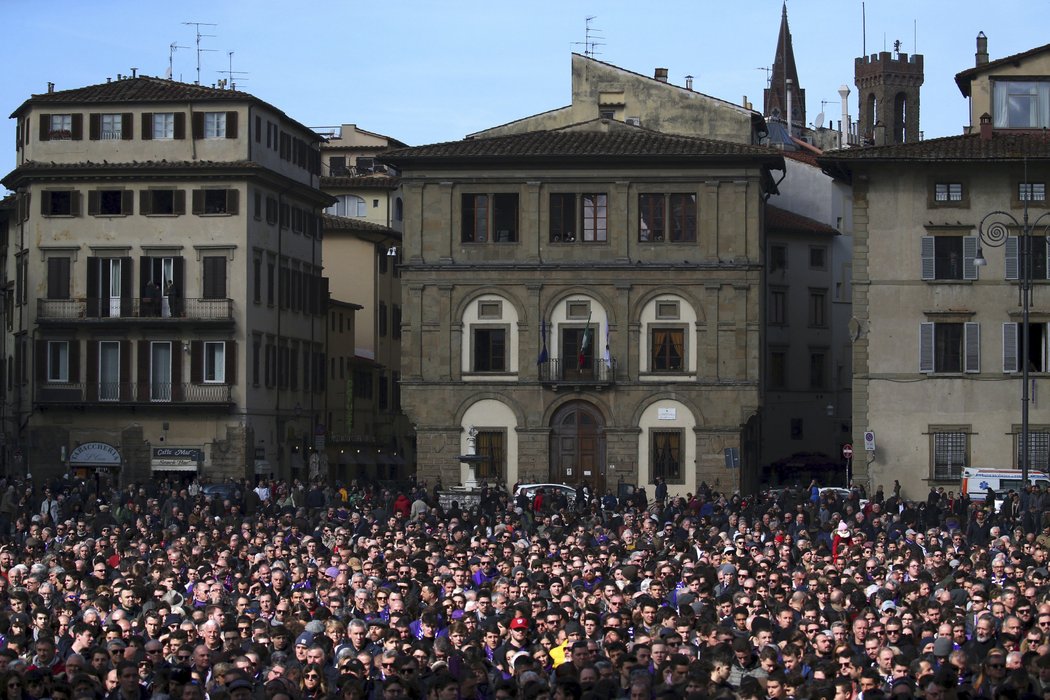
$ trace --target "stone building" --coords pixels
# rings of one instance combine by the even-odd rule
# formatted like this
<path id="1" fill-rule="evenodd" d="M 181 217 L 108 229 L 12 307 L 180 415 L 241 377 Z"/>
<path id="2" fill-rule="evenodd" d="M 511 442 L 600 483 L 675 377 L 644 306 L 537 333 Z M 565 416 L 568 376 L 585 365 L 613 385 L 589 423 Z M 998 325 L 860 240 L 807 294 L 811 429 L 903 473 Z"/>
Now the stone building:
<path id="1" fill-rule="evenodd" d="M 278 109 L 246 93 L 142 76 L 120 76 L 103 84 L 32 95 L 17 108 L 17 167 L 2 180 L 15 194 L 17 209 L 8 229 L 8 329 L 13 336 L 5 410 L 18 428 L 4 440 L 17 464 L 38 476 L 102 473 L 125 482 L 176 472 L 209 480 L 265 474 L 303 477 L 324 392 L 324 286 L 321 255 L 321 209 L 332 201 L 319 190 L 319 136 Z"/>
<path id="2" fill-rule="evenodd" d="M 529 481 L 586 482 L 599 493 L 622 482 L 649 484 L 662 475 L 675 493 L 693 492 L 701 481 L 722 490 L 753 486 L 757 463 L 756 415 L 760 402 L 763 201 L 775 188 L 770 170 L 784 170 L 783 158 L 772 150 L 752 145 L 663 134 L 613 120 L 598 118 L 563 128 L 445 143 L 395 151 L 385 157 L 401 171 L 405 204 L 403 268 L 402 400 L 417 432 L 419 478 L 448 485 L 467 480 L 469 467 L 460 463 L 471 427 L 477 430 L 478 478 L 507 485 Z"/>

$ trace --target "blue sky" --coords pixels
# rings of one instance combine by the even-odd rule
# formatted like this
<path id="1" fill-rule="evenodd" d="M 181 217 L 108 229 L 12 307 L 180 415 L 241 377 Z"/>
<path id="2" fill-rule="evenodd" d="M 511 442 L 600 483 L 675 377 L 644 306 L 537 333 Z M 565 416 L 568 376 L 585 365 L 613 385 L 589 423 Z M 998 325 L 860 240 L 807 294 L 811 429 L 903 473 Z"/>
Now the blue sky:
<path id="1" fill-rule="evenodd" d="M 137 67 L 140 74 L 165 75 L 171 42 L 187 47 L 174 53 L 174 76 L 190 83 L 195 79 L 194 29 L 182 22 L 206 22 L 202 61 L 202 83 L 213 84 L 229 66 L 227 52 L 233 51 L 233 70 L 246 72 L 237 86 L 277 106 L 311 127 L 353 123 L 414 145 L 461 138 L 467 133 L 567 104 L 570 99 L 570 53 L 583 50 L 586 17 L 591 16 L 601 60 L 650 76 L 656 66 L 669 68 L 670 82 L 684 86 L 684 75 L 694 75 L 694 89 L 739 104 L 745 95 L 761 110 L 766 67 L 772 64 L 781 15 L 781 0 L 728 3 L 707 0 L 643 2 L 555 0 L 430 2 L 422 0 L 387 2 L 343 0 L 298 5 L 270 0 L 194 0 L 147 4 L 117 0 L 50 0 L 45 11 L 37 0 L 0 0 L 0 16 L 4 17 L 7 67 L 0 82 L 6 115 L 52 80 L 60 90 L 98 83 Z M 867 54 L 887 49 L 899 38 L 903 51 L 924 53 L 926 77 L 921 96 L 921 126 L 926 138 L 957 134 L 968 120 L 967 104 L 952 81 L 955 73 L 973 66 L 976 34 L 985 31 L 992 60 L 1046 43 L 1046 0 L 867 0 Z M 811 122 L 822 109 L 832 120 L 839 121 L 838 86 L 851 86 L 850 113 L 856 119 L 856 91 L 852 84 L 854 57 L 862 55 L 861 0 L 790 0 L 788 10 L 800 80 L 807 93 L 807 113 Z M 0 172 L 14 168 L 14 121 L 7 119 L 0 128 Z"/>

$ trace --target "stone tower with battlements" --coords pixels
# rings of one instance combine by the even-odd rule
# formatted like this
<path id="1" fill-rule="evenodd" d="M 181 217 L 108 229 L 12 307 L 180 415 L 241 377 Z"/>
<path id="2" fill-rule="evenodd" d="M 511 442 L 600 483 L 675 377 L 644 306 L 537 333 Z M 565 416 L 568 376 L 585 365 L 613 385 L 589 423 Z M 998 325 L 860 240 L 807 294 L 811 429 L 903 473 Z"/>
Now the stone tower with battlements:
<path id="1" fill-rule="evenodd" d="M 924 80 L 923 56 L 919 54 L 909 56 L 905 53 L 884 51 L 867 57 L 855 58 L 855 84 L 858 88 L 859 108 L 858 135 L 864 145 L 887 145 L 918 141 L 920 137 L 919 119 L 920 113 L 920 88 Z"/>

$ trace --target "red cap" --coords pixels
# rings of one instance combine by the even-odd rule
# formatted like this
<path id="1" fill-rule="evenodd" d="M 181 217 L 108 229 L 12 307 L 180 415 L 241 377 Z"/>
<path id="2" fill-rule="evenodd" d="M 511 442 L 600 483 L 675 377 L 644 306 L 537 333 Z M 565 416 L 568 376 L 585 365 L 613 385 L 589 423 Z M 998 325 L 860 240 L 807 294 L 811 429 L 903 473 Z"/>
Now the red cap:
<path id="1" fill-rule="evenodd" d="M 516 617 L 511 621 L 510 626 L 510 630 L 519 629 L 529 629 L 529 624 L 526 618 L 522 617 Z"/>

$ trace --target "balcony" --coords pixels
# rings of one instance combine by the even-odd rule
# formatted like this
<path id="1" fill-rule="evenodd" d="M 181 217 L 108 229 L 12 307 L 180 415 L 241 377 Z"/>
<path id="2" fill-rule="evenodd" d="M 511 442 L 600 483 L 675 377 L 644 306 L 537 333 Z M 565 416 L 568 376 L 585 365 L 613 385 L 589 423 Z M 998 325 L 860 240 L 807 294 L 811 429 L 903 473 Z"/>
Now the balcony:
<path id="1" fill-rule="evenodd" d="M 589 387 L 597 389 L 602 389 L 615 384 L 616 368 L 616 361 L 613 357 L 608 361 L 602 358 L 588 358 L 581 367 L 577 359 L 553 358 L 540 365 L 540 382 L 556 389 L 560 387 Z"/>
<path id="2" fill-rule="evenodd" d="M 60 406 L 89 405 L 94 408 L 109 406 L 116 408 L 189 405 L 200 406 L 228 407 L 232 405 L 232 386 L 224 384 L 109 382 L 75 383 L 52 383 L 38 382 L 35 386 L 34 396 L 36 405 Z"/>
<path id="3" fill-rule="evenodd" d="M 81 299 L 38 299 L 37 323 L 58 323 L 73 320 L 106 323 L 126 322 L 130 320 L 139 320 L 154 323 L 176 323 L 186 320 L 225 323 L 233 321 L 233 304 L 231 299 L 215 299 L 193 298 L 179 299 L 173 310 L 163 299 L 158 307 L 157 300 L 139 298 Z"/>

